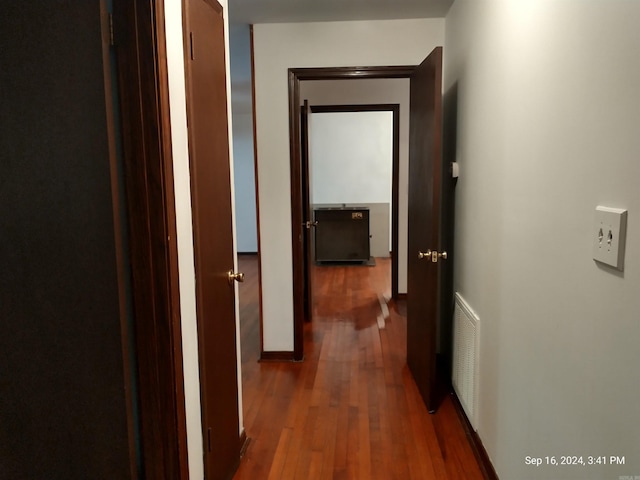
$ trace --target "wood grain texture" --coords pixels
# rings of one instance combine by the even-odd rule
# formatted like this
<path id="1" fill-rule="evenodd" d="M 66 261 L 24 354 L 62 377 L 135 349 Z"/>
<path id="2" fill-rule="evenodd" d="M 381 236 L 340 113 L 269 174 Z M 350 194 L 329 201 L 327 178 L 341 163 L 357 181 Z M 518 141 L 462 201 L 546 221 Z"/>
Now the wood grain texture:
<path id="1" fill-rule="evenodd" d="M 411 76 L 416 66 L 405 66 L 345 67 L 305 68 L 289 68 L 288 74 L 290 157 L 291 205 L 292 245 L 294 316 L 294 359 L 302 360 L 304 356 L 304 321 L 305 317 L 304 292 L 305 281 L 304 260 L 304 244 L 300 241 L 303 237 L 302 232 L 303 214 L 301 154 L 300 131 L 300 117 L 298 113 L 300 104 L 300 81 L 309 80 L 399 78 L 407 78 Z M 394 130 L 396 125 L 394 121 Z"/>
<path id="2" fill-rule="evenodd" d="M 304 207 L 302 195 L 302 162 L 300 128 L 301 118 L 299 114 L 300 98 L 300 81 L 290 69 L 288 78 L 289 84 L 289 116 L 290 138 L 291 224 L 293 264 L 294 330 L 294 359 L 302 360 L 304 353 L 304 321 L 305 317 L 304 298 L 305 294 L 304 289 L 306 284 L 304 264 L 305 254 L 304 233 L 302 225 L 304 221 Z"/>
<path id="3" fill-rule="evenodd" d="M 400 161 L 400 104 L 361 104 L 359 105 L 319 105 L 310 107 L 312 113 L 360 112 L 371 112 L 388 111 L 392 112 L 393 117 L 392 136 L 393 134 L 392 147 L 392 170 L 391 225 L 391 297 L 397 300 L 399 293 L 398 281 L 399 261 L 399 183 Z"/>
<path id="4" fill-rule="evenodd" d="M 139 435 L 141 444 L 141 467 L 147 478 L 188 479 L 186 423 L 184 402 L 179 293 L 177 277 L 177 245 L 169 239 L 176 239 L 172 160 L 170 138 L 168 86 L 164 24 L 164 2 L 160 0 L 145 2 L 128 2 L 124 0 L 113 0 L 113 21 L 116 47 L 120 100 L 126 197 L 132 277 L 131 282 L 135 323 Z"/>
<path id="5" fill-rule="evenodd" d="M 259 363 L 259 339 L 257 259 L 245 255 L 238 260 L 247 278 L 240 288 L 240 302 L 245 429 L 251 441 L 234 479 L 421 479 L 483 479 L 482 474 L 450 397 L 446 398 L 436 414 L 429 415 L 406 365 L 406 309 L 403 301 L 389 303 L 389 314 L 380 330 L 377 319 L 382 310 L 379 296 L 390 296 L 391 278 L 390 260 L 377 258 L 377 266 L 330 266 L 314 267 L 314 321 L 304 325 L 305 361 L 300 363 Z"/>
<path id="6" fill-rule="evenodd" d="M 225 57 L 225 23 L 221 6 L 214 0 L 184 0 L 185 19 L 184 42 L 186 65 L 187 108 L 189 151 L 189 163 L 193 232 L 199 372 L 201 395 L 205 477 L 209 480 L 228 480 L 235 470 L 240 456 L 235 304 L 235 282 L 229 281 L 228 272 L 232 272 L 234 268 L 231 178 L 230 174 Z"/>
<path id="7" fill-rule="evenodd" d="M 407 278 L 407 362 L 428 409 L 433 412 L 438 408 L 441 396 L 438 386 L 437 352 L 438 336 L 442 330 L 438 328 L 438 316 L 441 310 L 439 299 L 441 273 L 449 267 L 445 260 L 435 263 L 419 257 L 419 253 L 434 250 L 442 252 L 440 241 L 441 219 L 441 193 L 442 173 L 441 169 L 442 107 L 442 47 L 437 47 L 415 70 L 410 80 L 409 166 L 407 230 L 408 234 Z M 443 319 L 443 323 L 450 323 L 450 317 Z"/>

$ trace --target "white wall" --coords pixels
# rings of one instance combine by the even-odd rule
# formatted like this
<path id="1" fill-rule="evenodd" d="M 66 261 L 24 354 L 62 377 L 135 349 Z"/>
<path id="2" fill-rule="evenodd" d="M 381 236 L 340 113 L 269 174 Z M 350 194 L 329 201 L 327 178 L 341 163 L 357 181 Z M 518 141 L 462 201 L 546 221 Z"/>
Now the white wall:
<path id="1" fill-rule="evenodd" d="M 293 351 L 293 302 L 289 155 L 287 74 L 290 67 L 411 65 L 419 64 L 434 47 L 444 42 L 444 19 L 409 20 L 311 23 L 297 24 L 262 24 L 254 26 L 254 43 L 256 90 L 259 197 L 261 216 L 260 234 L 261 244 L 263 311 L 263 343 L 265 351 Z"/>
<path id="2" fill-rule="evenodd" d="M 186 113 L 185 76 L 183 50 L 182 11 L 181 0 L 165 0 L 165 18 L 171 123 L 171 132 L 175 190 L 178 255 L 179 260 L 180 299 L 182 330 L 182 341 L 185 384 L 185 398 L 188 445 L 189 478 L 196 480 L 204 478 L 202 433 L 197 335 L 193 241 Z M 230 87 L 228 35 L 227 0 L 218 0 L 224 9 L 225 21 L 225 35 L 227 67 L 227 92 L 231 91 Z M 243 428 L 240 356 L 238 353 L 238 363 L 240 432 Z M 238 299 L 236 291 L 236 323 L 238 344 L 237 349 L 240 353 L 238 311 Z M 232 210 L 234 210 L 233 191 L 233 169 L 231 167 L 232 185 Z M 231 104 L 229 95 L 228 104 L 228 115 L 231 120 Z M 229 124 L 229 140 L 231 146 L 232 128 Z M 233 167 L 233 152 L 229 161 Z"/>
<path id="3" fill-rule="evenodd" d="M 251 113 L 241 113 L 233 112 L 233 143 L 236 214 L 237 250 L 241 252 L 250 253 L 258 251 L 257 234 L 257 228 L 255 187 L 253 139 L 253 117 Z"/>
<path id="4" fill-rule="evenodd" d="M 458 97 L 457 156 L 462 171 L 457 186 L 456 213 L 455 284 L 481 318 L 478 432 L 502 479 L 616 479 L 623 475 L 640 475 L 640 347 L 640 258 L 638 220 L 640 209 L 640 134 L 640 64 L 640 3 L 618 0 L 599 2 L 536 0 L 505 2 L 485 0 L 457 0 L 446 18 L 445 91 L 447 102 Z M 599 204 L 630 209 L 624 274 L 597 265 L 592 260 L 591 239 L 594 210 Z M 525 456 L 568 455 L 625 455 L 626 466 L 526 467 Z"/>
<path id="5" fill-rule="evenodd" d="M 375 112 L 313 113 L 309 121 L 310 169 L 310 176 L 312 184 L 311 203 L 389 203 L 391 199 L 393 128 L 393 112 Z"/>
<path id="6" fill-rule="evenodd" d="M 340 112 L 312 113 L 309 118 L 309 155 L 311 190 L 311 202 L 314 208 L 325 207 L 347 206 L 369 207 L 370 255 L 374 257 L 388 257 L 390 250 L 391 227 L 390 214 L 393 156 L 393 112 L 381 111 L 379 112 Z"/>
<path id="7" fill-rule="evenodd" d="M 249 25 L 231 25 L 229 30 L 230 52 L 231 94 L 232 101 L 233 143 L 235 198 L 237 242 L 237 251 L 242 252 L 258 252 L 254 162 L 253 121 L 252 105 L 251 72 L 251 46 Z"/>

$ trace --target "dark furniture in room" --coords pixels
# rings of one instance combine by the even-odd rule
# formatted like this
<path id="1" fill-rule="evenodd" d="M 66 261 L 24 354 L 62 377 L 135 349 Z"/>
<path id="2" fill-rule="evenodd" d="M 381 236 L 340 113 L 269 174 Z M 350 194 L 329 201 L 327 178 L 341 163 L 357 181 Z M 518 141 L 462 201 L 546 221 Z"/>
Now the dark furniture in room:
<path id="1" fill-rule="evenodd" d="M 317 223 L 315 230 L 315 259 L 317 263 L 328 262 L 368 262 L 370 255 L 369 209 L 360 207 L 330 207 L 314 209 L 314 219 Z"/>

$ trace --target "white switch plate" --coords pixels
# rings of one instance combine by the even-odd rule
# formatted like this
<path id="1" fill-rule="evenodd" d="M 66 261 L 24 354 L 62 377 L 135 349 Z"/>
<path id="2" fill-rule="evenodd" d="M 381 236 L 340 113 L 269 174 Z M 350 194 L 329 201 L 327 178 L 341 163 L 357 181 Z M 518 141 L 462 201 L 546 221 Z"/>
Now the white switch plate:
<path id="1" fill-rule="evenodd" d="M 614 267 L 621 271 L 624 269 L 624 259 L 627 216 L 627 210 L 600 206 L 596 207 L 593 235 L 593 258 L 597 261 Z"/>

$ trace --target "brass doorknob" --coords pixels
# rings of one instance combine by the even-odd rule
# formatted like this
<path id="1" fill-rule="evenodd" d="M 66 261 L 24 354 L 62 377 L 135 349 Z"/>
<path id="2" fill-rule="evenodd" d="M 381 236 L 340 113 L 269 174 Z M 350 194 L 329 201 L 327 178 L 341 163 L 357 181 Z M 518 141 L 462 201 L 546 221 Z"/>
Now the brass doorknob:
<path id="1" fill-rule="evenodd" d="M 232 284 L 234 280 L 235 281 L 240 283 L 244 282 L 244 273 L 234 273 L 231 269 L 228 273 L 228 279 L 230 284 Z"/>
<path id="2" fill-rule="evenodd" d="M 429 249 L 425 252 L 418 251 L 418 258 L 421 259 L 431 259 L 432 263 L 437 263 L 439 258 L 445 259 L 446 260 L 448 256 L 447 252 L 445 251 L 441 252 L 433 251 Z"/>
<path id="3" fill-rule="evenodd" d="M 427 258 L 431 258 L 432 252 L 431 250 L 426 250 L 428 251 L 424 252 L 419 251 L 418 254 L 418 258 L 421 259 Z"/>

